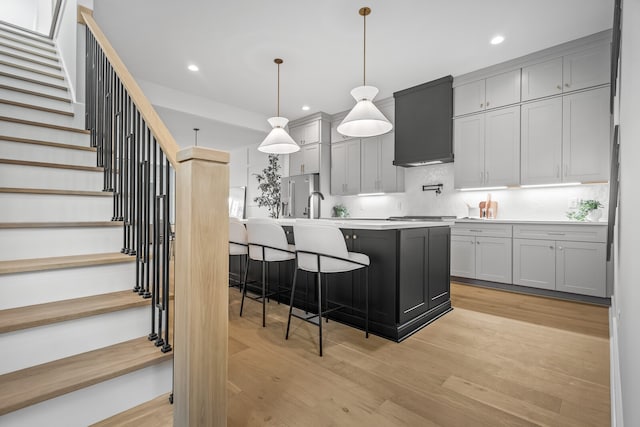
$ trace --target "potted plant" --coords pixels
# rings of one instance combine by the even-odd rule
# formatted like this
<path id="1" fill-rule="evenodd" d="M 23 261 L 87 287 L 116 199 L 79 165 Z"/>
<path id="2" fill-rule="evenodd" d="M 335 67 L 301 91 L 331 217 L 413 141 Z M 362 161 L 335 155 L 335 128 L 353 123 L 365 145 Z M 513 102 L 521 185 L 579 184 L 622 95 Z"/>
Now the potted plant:
<path id="1" fill-rule="evenodd" d="M 348 209 L 342 204 L 338 204 L 334 206 L 333 207 L 333 217 L 337 217 L 342 218 L 348 217 L 349 215 Z"/>
<path id="2" fill-rule="evenodd" d="M 278 173 L 281 168 L 278 155 L 273 154 L 269 154 L 267 167 L 263 169 L 262 174 L 254 174 L 258 182 L 258 187 L 261 192 L 260 196 L 254 198 L 254 202 L 257 202 L 259 207 L 267 206 L 270 218 L 279 218 L 281 206 L 281 181 L 280 183 L 281 175 Z"/>
<path id="3" fill-rule="evenodd" d="M 585 221 L 585 219 L 594 222 L 599 220 L 602 214 L 600 210 L 598 210 L 604 206 L 598 201 L 596 200 L 581 200 L 576 210 L 574 211 L 567 212 L 567 217 L 570 219 L 580 221 Z"/>

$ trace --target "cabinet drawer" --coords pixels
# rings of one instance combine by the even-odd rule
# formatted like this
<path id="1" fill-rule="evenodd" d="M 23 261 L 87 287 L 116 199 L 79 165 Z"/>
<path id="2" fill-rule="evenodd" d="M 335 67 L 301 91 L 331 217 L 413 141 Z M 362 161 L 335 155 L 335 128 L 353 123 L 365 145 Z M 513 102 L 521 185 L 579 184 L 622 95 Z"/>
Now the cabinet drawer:
<path id="1" fill-rule="evenodd" d="M 606 235 L 607 229 L 606 224 L 590 225 L 543 225 L 534 224 L 530 225 L 513 225 L 513 238 L 542 239 L 561 241 L 603 242 L 606 242 Z"/>
<path id="2" fill-rule="evenodd" d="M 452 235 L 467 236 L 503 237 L 512 237 L 512 225 L 508 224 L 488 224 L 484 223 L 480 224 L 456 223 L 452 228 Z"/>

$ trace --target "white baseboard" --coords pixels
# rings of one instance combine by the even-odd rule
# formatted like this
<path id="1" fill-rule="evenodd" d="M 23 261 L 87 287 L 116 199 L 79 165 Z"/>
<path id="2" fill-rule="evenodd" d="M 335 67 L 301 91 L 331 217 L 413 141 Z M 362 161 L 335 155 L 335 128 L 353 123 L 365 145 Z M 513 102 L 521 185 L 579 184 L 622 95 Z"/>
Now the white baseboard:
<path id="1" fill-rule="evenodd" d="M 616 311 L 615 296 L 612 296 L 612 303 L 609 312 L 610 334 L 610 384 L 611 406 L 611 427 L 624 427 L 623 419 L 622 402 L 621 393 L 622 395 L 620 372 L 620 365 L 618 341 L 618 320 L 616 316 Z"/>

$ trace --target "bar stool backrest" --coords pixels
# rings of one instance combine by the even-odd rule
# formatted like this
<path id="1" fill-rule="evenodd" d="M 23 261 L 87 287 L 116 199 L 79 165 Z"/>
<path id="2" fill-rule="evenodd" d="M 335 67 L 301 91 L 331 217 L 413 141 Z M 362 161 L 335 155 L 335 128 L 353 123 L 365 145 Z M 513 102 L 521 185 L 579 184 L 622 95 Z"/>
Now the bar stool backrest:
<path id="1" fill-rule="evenodd" d="M 254 245 L 261 245 L 286 250 L 290 250 L 285 233 L 281 225 L 277 223 L 274 219 L 260 218 L 250 218 L 247 223 L 247 228 L 249 247 L 249 255 L 252 260 L 262 260 L 262 247 Z M 265 248 L 265 261 L 279 261 L 288 257 L 288 253 Z"/>
<path id="2" fill-rule="evenodd" d="M 330 224 L 294 224 L 294 235 L 296 246 L 298 253 L 298 267 L 303 270 L 314 272 L 318 272 L 318 259 L 316 255 L 302 253 L 299 251 L 318 253 L 340 258 L 348 259 L 349 255 L 343 234 L 337 226 Z M 340 266 L 345 263 L 332 258 L 320 257 L 320 269 L 322 272 L 333 271 L 341 271 Z"/>
<path id="3" fill-rule="evenodd" d="M 248 240 L 247 231 L 246 227 L 241 222 L 230 220 L 229 223 L 229 251 L 231 255 L 243 255 L 248 253 L 248 250 L 247 246 L 242 246 L 248 244 Z"/>

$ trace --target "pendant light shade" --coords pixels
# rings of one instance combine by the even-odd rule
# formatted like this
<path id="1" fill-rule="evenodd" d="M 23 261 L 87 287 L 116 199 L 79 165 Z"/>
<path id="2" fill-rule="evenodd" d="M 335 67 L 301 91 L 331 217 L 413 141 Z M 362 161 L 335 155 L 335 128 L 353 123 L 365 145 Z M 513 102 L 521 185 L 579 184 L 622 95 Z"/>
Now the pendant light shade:
<path id="1" fill-rule="evenodd" d="M 273 60 L 277 64 L 278 70 L 278 81 L 277 112 L 277 116 L 268 119 L 269 124 L 272 126 L 272 130 L 258 147 L 258 150 L 265 153 L 274 154 L 288 154 L 299 151 L 300 149 L 299 145 L 293 140 L 285 129 L 288 122 L 288 119 L 279 116 L 280 96 L 280 65 L 284 62 L 279 57 Z"/>
<path id="2" fill-rule="evenodd" d="M 373 103 L 373 100 L 379 91 L 376 87 L 366 85 L 366 17 L 371 13 L 371 9 L 367 7 L 363 7 L 358 12 L 364 19 L 363 72 L 363 85 L 352 89 L 351 94 L 357 102 L 338 127 L 337 131 L 341 134 L 346 136 L 359 138 L 364 137 L 370 137 L 384 134 L 392 130 L 393 126 L 390 122 Z"/>

